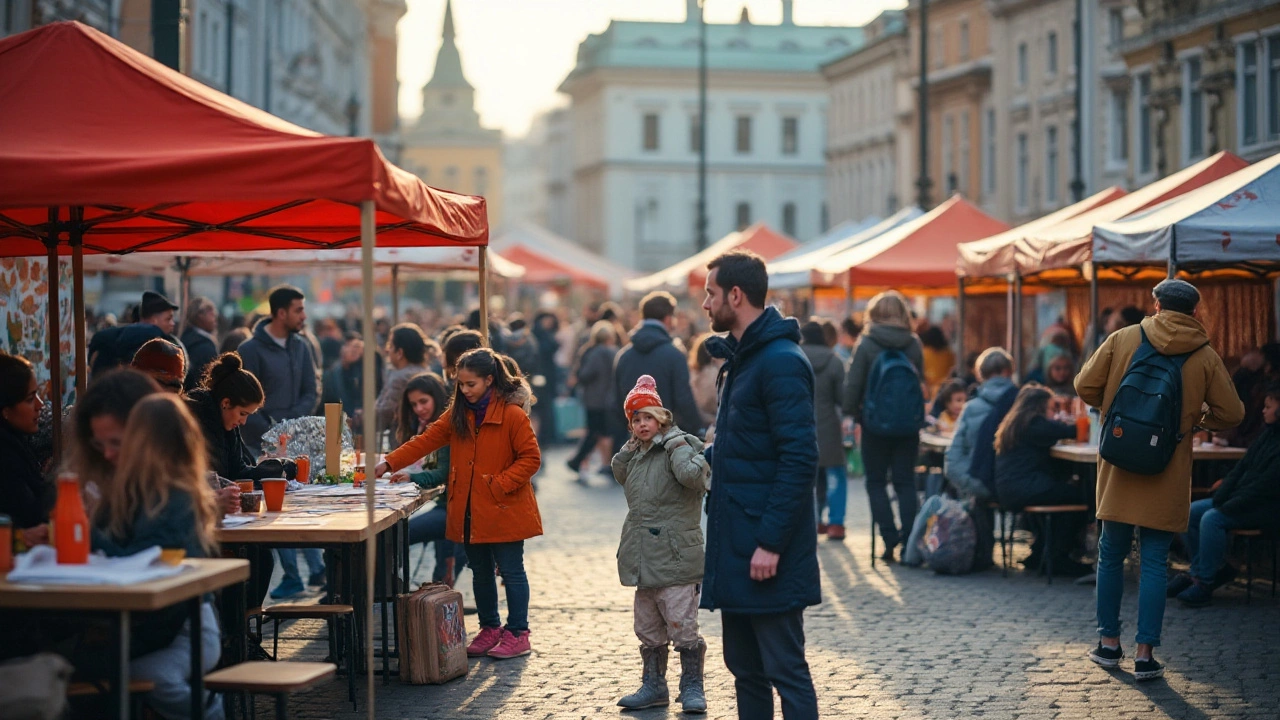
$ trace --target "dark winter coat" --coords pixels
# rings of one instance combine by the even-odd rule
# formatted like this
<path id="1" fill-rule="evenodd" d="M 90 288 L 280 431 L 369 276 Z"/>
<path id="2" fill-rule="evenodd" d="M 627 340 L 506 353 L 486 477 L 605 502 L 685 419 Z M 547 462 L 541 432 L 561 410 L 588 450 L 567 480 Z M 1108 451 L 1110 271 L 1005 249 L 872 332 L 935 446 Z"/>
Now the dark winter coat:
<path id="1" fill-rule="evenodd" d="M 814 397 L 819 451 L 819 466 L 824 468 L 843 466 L 846 461 L 843 442 L 840 407 L 842 403 L 845 369 L 838 355 L 830 348 L 823 345 L 802 345 L 801 349 L 809 360 L 815 374 L 815 393 Z"/>
<path id="2" fill-rule="evenodd" d="M 687 355 L 673 341 L 666 328 L 656 321 L 646 321 L 630 335 L 631 342 L 618 353 L 615 364 L 615 387 L 618 394 L 623 396 L 632 389 L 641 375 L 651 375 L 655 380 L 658 393 L 667 408 L 673 412 L 675 424 L 695 434 L 701 434 L 702 427 L 701 418 L 691 387 Z"/>
<path id="3" fill-rule="evenodd" d="M 1248 449 L 1244 458 L 1232 469 L 1213 496 L 1213 504 L 1216 509 L 1248 528 L 1273 531 L 1280 530 L 1280 424 L 1268 425 Z"/>
<path id="4" fill-rule="evenodd" d="M 884 350 L 893 349 L 902 351 L 919 372 L 923 373 L 923 352 L 920 340 L 910 329 L 891 325 L 873 324 L 861 336 L 854 352 L 844 384 L 843 411 L 861 423 L 868 377 L 876 359 Z"/>
<path id="5" fill-rule="evenodd" d="M 706 452 L 712 468 L 712 485 L 708 502 L 708 540 L 701 607 L 743 613 L 781 613 L 821 603 L 819 570 L 816 555 L 816 520 L 812 504 L 814 481 L 819 460 L 814 417 L 814 374 L 799 345 L 799 325 L 794 318 L 784 318 L 771 307 L 744 331 L 741 339 L 715 337 L 706 342 L 711 355 L 726 359 L 721 378 L 721 401 L 717 417 L 715 442 Z M 760 583 L 750 578 L 750 559 L 758 547 L 781 555 L 775 577 Z"/>
<path id="6" fill-rule="evenodd" d="M 194 327 L 188 327 L 180 337 L 187 354 L 188 371 L 184 385 L 184 389 L 189 392 L 197 388 L 207 367 L 218 355 L 218 347 L 212 339 Z"/>
<path id="7" fill-rule="evenodd" d="M 577 386 L 580 391 L 584 408 L 590 410 L 614 410 L 621 407 L 614 385 L 614 360 L 617 353 L 616 348 L 610 345 L 597 345 L 587 349 L 581 357 L 577 372 Z"/>
<path id="8" fill-rule="evenodd" d="M 136 352 L 147 342 L 153 339 L 164 339 L 178 345 L 177 339 L 164 333 L 159 327 L 145 323 L 135 323 L 121 328 L 116 339 L 115 355 L 120 365 L 130 365 Z"/>
<path id="9" fill-rule="evenodd" d="M 206 389 L 197 389 L 188 395 L 186 402 L 200 426 L 205 439 L 208 453 L 209 468 L 222 477 L 233 481 L 250 480 L 282 476 L 278 463 L 264 463 L 263 468 L 257 465 L 245 445 L 239 428 L 228 431 L 223 424 L 219 404 Z"/>
<path id="10" fill-rule="evenodd" d="M 344 412 L 350 416 L 363 407 L 363 365 L 360 361 L 349 366 L 337 362 L 324 372 L 322 386 L 322 403 L 342 403 Z M 375 371 L 376 385 L 375 396 L 381 394 L 383 386 L 383 362 L 381 354 L 375 354 Z"/>
<path id="11" fill-rule="evenodd" d="M 248 419 L 243 432 L 244 442 L 251 452 L 257 452 L 260 447 L 262 434 L 274 424 L 284 420 L 310 416 L 316 411 L 319 395 L 311 343 L 294 332 L 289 335 L 285 347 L 281 347 L 267 332 L 268 321 L 264 319 L 256 326 L 253 337 L 243 343 L 238 350 L 243 362 L 243 368 L 255 375 L 261 384 L 265 394 L 265 402 L 260 410 Z"/>
<path id="12" fill-rule="evenodd" d="M 1002 420 L 1018 391 L 1016 386 L 1010 378 L 999 375 L 984 382 L 978 389 L 974 397 L 967 402 L 961 413 L 953 439 L 945 454 L 944 473 L 948 480 L 965 495 L 986 499 L 990 493 L 985 480 L 974 477 L 971 470 L 975 455 L 981 452 L 989 456 L 993 454 L 989 438 L 983 441 L 980 437 L 983 424 L 992 412 L 997 412 Z"/>
<path id="13" fill-rule="evenodd" d="M 0 420 L 0 469 L 0 514 L 9 515 L 15 528 L 24 529 L 39 525 L 47 521 L 56 495 L 56 487 L 43 476 L 38 458 L 24 436 L 11 428 L 6 421 Z"/>
<path id="14" fill-rule="evenodd" d="M 997 496 L 1001 505 L 1010 509 L 1021 508 L 1058 487 L 1062 483 L 1056 479 L 1049 451 L 1058 441 L 1075 438 L 1076 430 L 1075 425 L 1054 421 L 1042 416 L 1035 416 L 1021 433 L 1015 446 L 997 454 L 995 461 L 995 473 Z"/>

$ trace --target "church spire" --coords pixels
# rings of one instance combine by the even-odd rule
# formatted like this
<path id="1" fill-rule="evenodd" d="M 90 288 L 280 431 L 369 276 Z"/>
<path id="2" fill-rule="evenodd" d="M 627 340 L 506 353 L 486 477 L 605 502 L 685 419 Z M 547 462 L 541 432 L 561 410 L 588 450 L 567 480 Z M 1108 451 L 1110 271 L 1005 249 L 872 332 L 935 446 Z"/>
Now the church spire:
<path id="1" fill-rule="evenodd" d="M 427 84 L 428 87 L 455 88 L 462 88 L 471 89 L 471 85 L 467 81 L 463 72 L 460 56 L 455 40 L 456 35 L 451 4 L 451 0 L 446 0 L 445 13 L 442 32 L 442 42 L 438 53 L 433 76 Z"/>
<path id="2" fill-rule="evenodd" d="M 442 35 L 444 41 L 450 43 L 454 42 L 455 32 L 453 18 L 451 7 L 451 0 L 446 0 L 446 4 L 444 21 Z"/>

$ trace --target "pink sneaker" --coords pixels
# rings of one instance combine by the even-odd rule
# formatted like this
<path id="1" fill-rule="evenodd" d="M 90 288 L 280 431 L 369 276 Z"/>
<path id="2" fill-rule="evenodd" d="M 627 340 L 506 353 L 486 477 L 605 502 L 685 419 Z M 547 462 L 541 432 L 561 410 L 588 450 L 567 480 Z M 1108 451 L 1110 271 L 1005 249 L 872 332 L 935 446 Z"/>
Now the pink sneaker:
<path id="1" fill-rule="evenodd" d="M 514 633 L 503 629 L 501 639 L 487 654 L 490 658 L 501 659 L 509 659 L 529 654 L 531 650 L 529 630 Z"/>
<path id="2" fill-rule="evenodd" d="M 467 647 L 467 655 L 470 657 L 480 657 L 485 655 L 498 646 L 504 634 L 503 628 L 492 628 L 482 627 L 480 631 L 473 640 Z"/>

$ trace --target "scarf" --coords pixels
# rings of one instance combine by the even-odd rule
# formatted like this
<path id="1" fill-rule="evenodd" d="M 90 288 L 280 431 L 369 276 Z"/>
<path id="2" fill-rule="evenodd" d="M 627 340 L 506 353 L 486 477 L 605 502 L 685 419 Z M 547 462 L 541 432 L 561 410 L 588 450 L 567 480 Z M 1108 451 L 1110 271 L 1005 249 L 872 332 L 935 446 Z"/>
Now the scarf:
<path id="1" fill-rule="evenodd" d="M 463 397 L 464 405 L 474 413 L 475 423 L 475 427 L 478 432 L 484 420 L 493 395 L 493 390 L 489 388 L 479 401 L 473 403 Z"/>

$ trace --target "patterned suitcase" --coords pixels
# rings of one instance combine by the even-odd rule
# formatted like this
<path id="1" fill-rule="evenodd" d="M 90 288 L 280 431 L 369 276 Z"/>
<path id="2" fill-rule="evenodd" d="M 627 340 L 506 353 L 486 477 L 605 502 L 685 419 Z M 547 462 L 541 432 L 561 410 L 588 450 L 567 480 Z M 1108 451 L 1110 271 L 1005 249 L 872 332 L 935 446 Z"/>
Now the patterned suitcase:
<path id="1" fill-rule="evenodd" d="M 396 597 L 397 615 L 397 628 L 400 650 L 400 677 L 402 682 L 413 684 L 440 684 L 467 674 L 466 633 L 463 616 L 462 594 L 441 583 L 430 583 L 409 594 L 401 594 Z"/>

